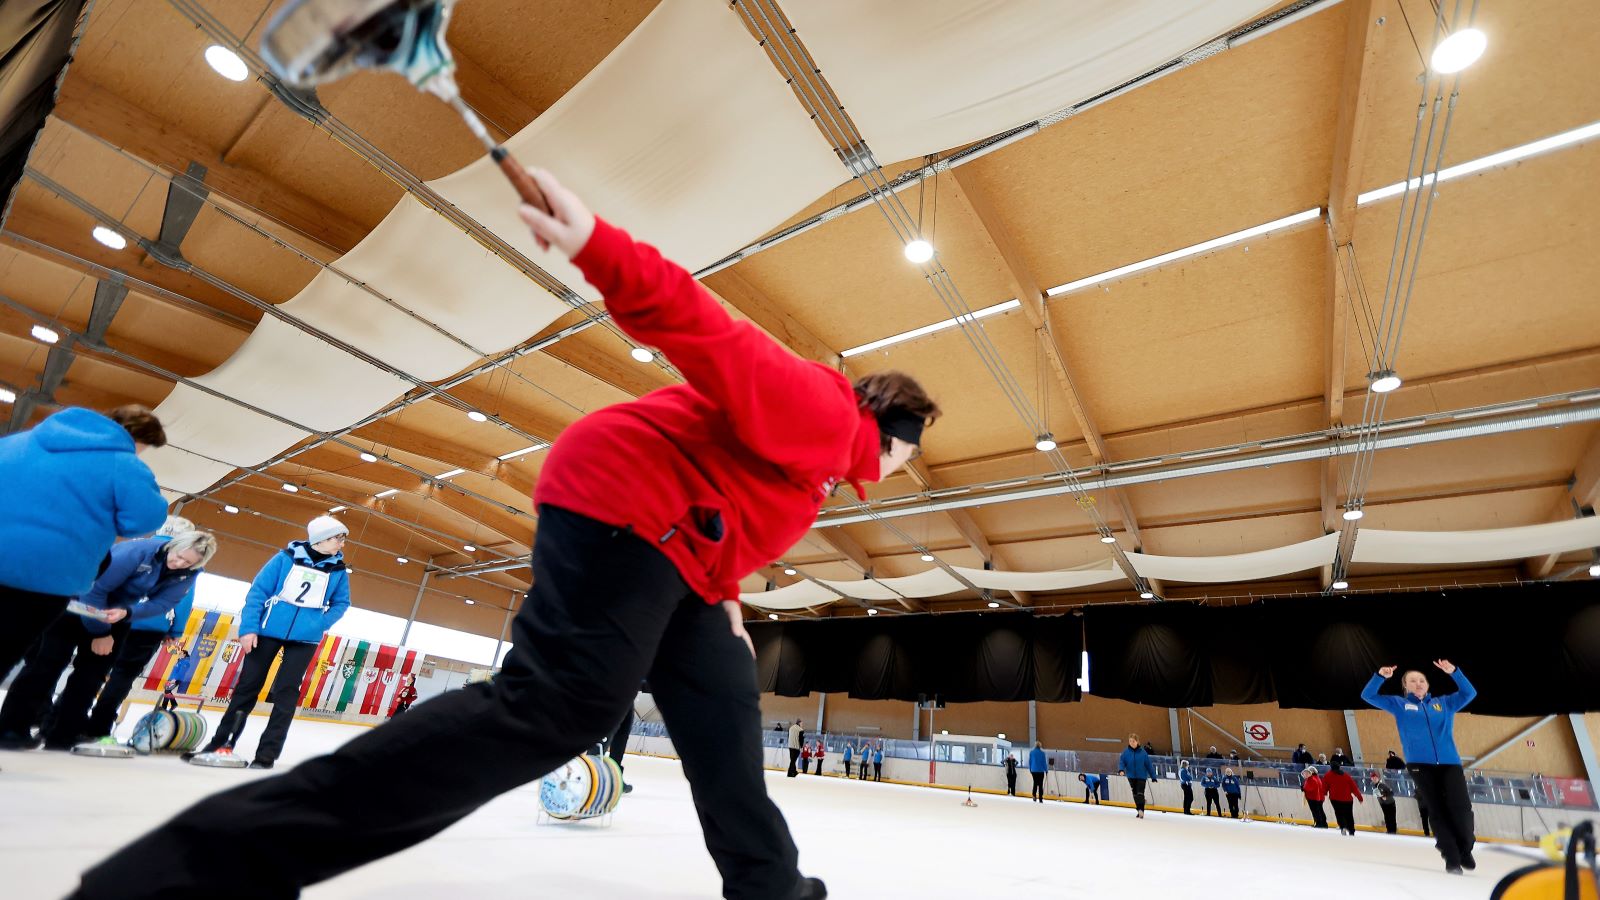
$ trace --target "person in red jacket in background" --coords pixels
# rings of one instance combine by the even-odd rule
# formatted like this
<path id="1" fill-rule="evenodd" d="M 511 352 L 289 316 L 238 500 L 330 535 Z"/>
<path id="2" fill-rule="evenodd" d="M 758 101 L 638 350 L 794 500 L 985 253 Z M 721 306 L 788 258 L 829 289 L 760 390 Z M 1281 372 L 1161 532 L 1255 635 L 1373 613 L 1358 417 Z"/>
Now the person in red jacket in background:
<path id="1" fill-rule="evenodd" d="M 418 692 L 415 686 L 416 675 L 407 673 L 404 677 L 400 687 L 396 693 L 396 703 L 390 717 L 398 716 L 407 711 L 418 698 Z"/>
<path id="2" fill-rule="evenodd" d="M 1365 802 L 1358 783 L 1336 763 L 1323 778 L 1331 805 L 1341 834 L 1353 836 L 1356 831 L 1353 809 L 1356 802 Z"/>
<path id="3" fill-rule="evenodd" d="M 1323 780 L 1314 766 L 1307 766 L 1302 773 L 1302 791 L 1313 818 L 1313 828 L 1327 829 L 1326 813 L 1323 804 L 1327 797 L 1327 790 Z"/>
<path id="4" fill-rule="evenodd" d="M 686 271 L 596 216 L 547 173 L 533 173 L 554 213 L 520 209 L 538 242 L 566 254 L 602 295 L 615 323 L 639 343 L 659 349 L 687 381 L 592 413 L 565 429 L 549 452 L 534 493 L 539 519 L 532 556 L 532 587 L 512 626 L 512 647 L 494 681 L 445 693 L 347 743 L 334 753 L 205 799 L 85 873 L 77 898 L 194 896 L 243 883 L 259 896 L 295 897 L 302 888 L 428 839 L 491 799 L 552 771 L 611 733 L 647 676 L 692 790 L 707 847 L 723 878 L 723 897 L 802 900 L 827 896 L 822 881 L 800 875 L 794 841 L 765 784 L 753 649 L 738 600 L 738 580 L 780 557 L 804 536 L 834 488 L 885 478 L 917 454 L 923 431 L 941 412 L 916 381 L 898 372 L 875 373 L 853 384 L 828 366 L 800 359 L 748 323 L 735 321 Z"/>

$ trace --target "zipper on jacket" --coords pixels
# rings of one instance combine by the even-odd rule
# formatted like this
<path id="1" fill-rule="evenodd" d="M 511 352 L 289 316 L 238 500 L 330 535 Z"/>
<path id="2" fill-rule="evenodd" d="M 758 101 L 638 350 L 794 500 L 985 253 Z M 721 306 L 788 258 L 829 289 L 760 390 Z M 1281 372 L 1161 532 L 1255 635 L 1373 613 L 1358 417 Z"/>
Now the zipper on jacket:
<path id="1" fill-rule="evenodd" d="M 1424 712 L 1426 728 L 1430 738 L 1430 744 L 1433 750 L 1434 758 L 1433 764 L 1437 765 L 1441 764 L 1436 740 L 1431 725 L 1431 717 L 1428 712 L 1427 705 L 1427 700 L 1425 696 L 1421 702 L 1422 711 Z"/>

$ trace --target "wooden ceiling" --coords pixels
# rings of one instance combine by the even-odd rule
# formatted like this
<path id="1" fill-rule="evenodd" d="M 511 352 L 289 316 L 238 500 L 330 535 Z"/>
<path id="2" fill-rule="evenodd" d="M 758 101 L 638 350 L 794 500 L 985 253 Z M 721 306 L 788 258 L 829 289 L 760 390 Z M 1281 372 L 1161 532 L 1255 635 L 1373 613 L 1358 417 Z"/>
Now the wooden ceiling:
<path id="1" fill-rule="evenodd" d="M 1433 9 L 1421 0 L 1346 0 L 1263 37 L 1149 83 L 926 183 L 940 257 L 972 309 L 1024 297 L 1024 307 L 984 320 L 987 333 L 1074 465 L 1157 456 L 1307 432 L 1358 420 L 1369 365 L 1329 238 L 1353 247 L 1367 293 L 1381 298 L 1399 207 L 1394 200 L 1355 207 L 1354 195 L 1402 179 L 1416 119 L 1420 55 Z M 205 36 L 162 0 L 103 0 L 94 5 L 75 61 L 0 236 L 0 292 L 35 313 L 0 306 L 0 382 L 23 391 L 39 384 L 49 351 L 28 335 L 39 316 L 82 331 L 100 278 L 124 272 L 131 290 L 105 335 L 115 356 L 80 347 L 53 399 L 58 404 L 160 403 L 176 376 L 200 376 L 230 356 L 261 317 L 260 309 L 133 249 L 113 251 L 90 239 L 91 218 L 48 185 L 51 181 L 152 239 L 160 232 L 170 176 L 199 162 L 212 197 L 181 244 L 184 258 L 274 304 L 296 295 L 325 262 L 354 246 L 401 199 L 403 189 L 250 82 L 226 82 L 204 63 Z M 323 444 L 189 503 L 183 512 L 224 538 L 215 572 L 245 578 L 304 521 L 338 503 L 354 531 L 358 605 L 406 616 L 419 596 L 421 620 L 497 635 L 526 569 L 453 579 L 437 572 L 419 594 L 423 560 L 443 569 L 526 556 L 536 523 L 529 497 L 544 455 L 497 460 L 527 443 L 504 429 L 468 423 L 456 407 L 424 397 L 348 436 L 357 449 Z M 1600 387 L 1600 143 L 1576 145 L 1441 185 L 1399 356 L 1405 386 L 1390 398 L 1389 419 Z M 875 210 L 846 214 L 705 279 L 708 288 L 804 356 L 837 363 L 839 351 L 943 319 L 948 315 Z M 1570 518 L 1600 469 L 1600 427 L 1586 423 L 1377 453 L 1364 527 L 1431 530 L 1504 527 Z M 1600 9 L 1581 0 L 1486 5 L 1477 13 L 1491 48 L 1463 77 L 1445 164 L 1459 163 L 1600 120 L 1600 93 L 1591 85 Z M 450 35 L 465 96 L 502 134 L 517 131 L 562 97 L 651 11 L 655 0 L 471 0 L 458 5 Z M 1342 494 L 1336 466 L 1303 462 L 1132 486 L 1096 498 L 1128 548 L 1164 555 L 1208 555 L 1265 549 L 1325 534 Z M 922 471 L 873 486 L 875 498 L 1050 472 L 1050 466 L 961 331 L 952 329 L 844 360 L 850 376 L 896 367 L 922 377 L 948 413 L 928 434 Z M 585 413 L 670 383 L 665 370 L 632 362 L 625 344 L 598 327 L 569 336 L 448 390 L 451 395 L 533 434 L 552 437 Z M 1072 567 L 1105 557 L 1089 520 L 1066 496 L 894 519 L 895 527 L 951 564 L 1026 571 Z M 361 74 L 319 92 L 325 107 L 420 179 L 439 177 L 471 161 L 481 150 L 449 111 L 392 77 Z M 902 535 L 875 523 L 813 530 L 784 560 L 812 578 L 894 577 L 926 569 Z M 1483 582 L 1569 573 L 1588 555 L 1460 568 L 1356 566 L 1355 587 Z M 1048 300 L 1041 290 L 1312 208 L 1324 215 L 1291 228 Z M 1318 572 L 1267 584 L 1165 587 L 1171 597 L 1319 590 Z M 208 4 L 229 29 L 254 41 L 276 1 Z M 1006 598 L 1038 607 L 1129 598 L 1126 589 Z M 461 493 L 356 455 L 363 448 L 433 476 L 458 467 Z M 957 610 L 983 604 L 969 592 L 910 606 Z M 773 567 L 746 579 L 747 590 L 794 580 Z M 861 192 L 846 182 L 796 219 Z M 573 313 L 546 330 L 552 335 L 582 319 Z M 861 613 L 844 603 L 821 614 Z"/>

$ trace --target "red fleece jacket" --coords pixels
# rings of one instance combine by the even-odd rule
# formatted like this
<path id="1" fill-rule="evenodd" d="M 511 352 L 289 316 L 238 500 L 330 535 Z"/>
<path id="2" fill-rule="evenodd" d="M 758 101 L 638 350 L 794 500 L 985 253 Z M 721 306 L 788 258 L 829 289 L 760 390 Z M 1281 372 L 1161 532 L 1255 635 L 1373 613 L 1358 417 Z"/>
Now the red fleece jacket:
<path id="1" fill-rule="evenodd" d="M 1323 777 L 1330 799 L 1339 802 L 1364 801 L 1362 793 L 1358 784 L 1349 774 L 1342 771 L 1336 772 L 1331 771 Z"/>
<path id="2" fill-rule="evenodd" d="M 822 364 L 800 359 L 749 323 L 734 320 L 686 270 L 663 258 L 657 250 L 598 218 L 593 236 L 572 261 L 601 293 L 616 323 L 637 342 L 659 349 L 687 381 L 593 413 L 566 429 L 550 451 L 535 490 L 535 500 L 633 531 L 666 554 L 691 590 L 709 602 L 738 598 L 738 580 L 786 553 L 807 532 L 834 485 L 847 480 L 861 494 L 860 482 L 878 479 L 879 433 L 874 415 L 860 407 L 849 380 Z M 720 518 L 720 539 L 713 524 Z"/>

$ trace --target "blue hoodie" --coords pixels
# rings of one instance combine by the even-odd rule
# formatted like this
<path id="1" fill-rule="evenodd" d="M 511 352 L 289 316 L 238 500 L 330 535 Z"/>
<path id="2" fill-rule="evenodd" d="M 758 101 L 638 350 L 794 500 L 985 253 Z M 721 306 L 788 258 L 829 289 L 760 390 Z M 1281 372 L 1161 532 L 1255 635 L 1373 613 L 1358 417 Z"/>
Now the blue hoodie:
<path id="1" fill-rule="evenodd" d="M 254 634 L 294 642 L 316 642 L 342 617 L 350 605 L 348 571 L 341 552 L 314 562 L 310 554 L 308 541 L 293 542 L 273 556 L 254 579 L 246 597 L 239 628 L 240 636 Z M 305 580 L 290 586 L 290 578 L 297 566 L 313 569 L 326 575 L 326 583 L 322 603 L 317 608 L 294 605 L 291 598 L 303 594 L 307 586 Z"/>
<path id="2" fill-rule="evenodd" d="M 847 742 L 842 749 L 842 760 L 845 762 L 850 762 L 853 757 L 853 748 Z"/>
<path id="3" fill-rule="evenodd" d="M 1219 787 L 1220 781 L 1219 776 L 1213 772 L 1208 771 L 1201 779 L 1202 789 L 1213 790 Z"/>
<path id="4" fill-rule="evenodd" d="M 1240 778 L 1236 775 L 1225 775 L 1222 779 L 1222 788 L 1225 794 L 1235 796 L 1240 795 L 1241 791 Z"/>
<path id="5" fill-rule="evenodd" d="M 1379 691 L 1386 679 L 1376 673 L 1362 691 L 1361 698 L 1370 705 L 1393 715 L 1396 721 L 1405 757 L 1409 763 L 1461 765 L 1461 760 L 1453 738 L 1453 719 L 1455 714 L 1476 697 L 1476 690 L 1458 667 L 1451 675 L 1459 689 L 1454 693 L 1438 697 L 1426 693 L 1421 699 L 1411 696 L 1380 695 Z"/>
<path id="6" fill-rule="evenodd" d="M 191 592 L 202 569 L 171 570 L 166 566 L 168 537 L 160 536 L 123 542 L 112 548 L 108 567 L 80 599 L 86 605 L 101 609 L 125 608 L 135 625 L 141 620 L 155 620 L 163 626 L 169 625 L 165 618 Z M 92 634 L 110 634 L 112 625 L 90 618 L 83 618 L 84 629 Z"/>
<path id="7" fill-rule="evenodd" d="M 0 547 L 0 586 L 58 596 L 79 596 L 90 590 L 102 561 L 117 538 L 151 534 L 165 523 L 167 505 L 149 468 L 135 456 L 135 443 L 126 430 L 110 418 L 86 409 L 68 408 L 49 417 L 31 430 L 0 438 Z"/>
<path id="8" fill-rule="evenodd" d="M 1137 748 L 1124 747 L 1119 757 L 1119 768 L 1129 779 L 1153 779 L 1158 777 L 1153 764 L 1146 749 L 1142 745 Z"/>
<path id="9" fill-rule="evenodd" d="M 1189 767 L 1180 767 L 1179 774 L 1180 785 L 1191 785 L 1193 781 L 1192 769 Z"/>
<path id="10" fill-rule="evenodd" d="M 1031 773 L 1042 773 L 1048 770 L 1046 753 L 1041 749 L 1036 747 L 1031 750 L 1029 754 L 1028 768 Z"/>

